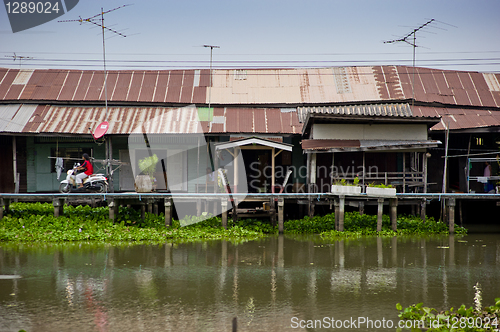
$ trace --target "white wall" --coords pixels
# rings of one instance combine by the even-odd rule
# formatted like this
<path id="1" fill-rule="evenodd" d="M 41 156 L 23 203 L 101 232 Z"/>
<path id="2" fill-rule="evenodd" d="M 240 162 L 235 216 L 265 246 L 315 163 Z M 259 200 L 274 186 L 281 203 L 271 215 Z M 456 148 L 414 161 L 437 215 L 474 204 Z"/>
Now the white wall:
<path id="1" fill-rule="evenodd" d="M 345 140 L 349 139 L 356 140 L 427 140 L 427 124 L 313 124 L 312 129 L 312 139 L 338 139 Z"/>

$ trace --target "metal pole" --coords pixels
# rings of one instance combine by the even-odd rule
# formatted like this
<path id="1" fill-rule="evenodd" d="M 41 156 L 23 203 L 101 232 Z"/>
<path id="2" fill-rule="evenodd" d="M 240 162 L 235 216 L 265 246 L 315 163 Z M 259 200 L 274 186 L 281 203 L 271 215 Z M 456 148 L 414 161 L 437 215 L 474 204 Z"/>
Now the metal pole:
<path id="1" fill-rule="evenodd" d="M 211 96 L 212 78 L 212 57 L 213 49 L 216 48 L 220 48 L 220 46 L 210 45 L 202 45 L 205 47 L 209 47 L 210 49 L 210 67 L 209 86 L 209 95 L 208 108 L 212 107 L 211 106 Z"/>
<path id="2" fill-rule="evenodd" d="M 448 154 L 449 134 L 449 120 L 448 123 L 446 130 L 445 150 L 445 156 L 443 178 L 442 193 L 446 193 L 447 181 L 447 164 Z"/>

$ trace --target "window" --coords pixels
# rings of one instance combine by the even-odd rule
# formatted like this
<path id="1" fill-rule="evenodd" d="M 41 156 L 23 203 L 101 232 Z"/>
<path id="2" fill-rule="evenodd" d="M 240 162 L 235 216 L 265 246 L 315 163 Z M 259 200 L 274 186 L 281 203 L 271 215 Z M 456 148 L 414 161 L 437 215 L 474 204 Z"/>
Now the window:
<path id="1" fill-rule="evenodd" d="M 82 163 L 82 157 L 83 153 L 87 153 L 90 156 L 92 156 L 92 148 L 51 148 L 51 156 L 50 160 L 51 164 L 51 172 L 54 173 L 56 172 L 55 162 L 57 157 L 62 157 L 63 161 L 64 169 L 67 170 L 73 168 L 75 163 Z"/>

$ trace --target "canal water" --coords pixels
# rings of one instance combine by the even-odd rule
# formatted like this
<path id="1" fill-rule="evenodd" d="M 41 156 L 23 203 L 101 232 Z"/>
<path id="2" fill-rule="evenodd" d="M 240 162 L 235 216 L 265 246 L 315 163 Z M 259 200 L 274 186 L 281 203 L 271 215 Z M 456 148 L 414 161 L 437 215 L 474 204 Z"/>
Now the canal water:
<path id="1" fill-rule="evenodd" d="M 182 244 L 119 246 L 87 244 L 33 245 L 0 245 L 0 331 L 142 331 L 232 331 L 232 321 L 236 316 L 238 331 L 290 331 L 295 330 L 326 331 L 339 320 L 353 322 L 350 330 L 373 331 L 379 324 L 381 331 L 396 331 L 388 327 L 389 320 L 396 326 L 398 321 L 396 303 L 406 306 L 418 302 L 439 309 L 473 304 L 475 283 L 480 283 L 484 305 L 492 305 L 495 297 L 500 297 L 500 237 L 496 234 L 474 234 L 463 237 L 446 236 L 426 237 L 372 238 L 337 241 L 322 241 L 318 236 L 302 237 L 275 236 L 255 241 L 236 243 L 222 241 Z"/>

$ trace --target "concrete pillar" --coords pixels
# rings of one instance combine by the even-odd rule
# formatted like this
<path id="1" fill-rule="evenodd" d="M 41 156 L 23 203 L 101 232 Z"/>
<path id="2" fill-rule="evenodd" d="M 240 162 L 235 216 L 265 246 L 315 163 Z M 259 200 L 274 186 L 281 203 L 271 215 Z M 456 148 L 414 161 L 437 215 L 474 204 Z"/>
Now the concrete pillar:
<path id="1" fill-rule="evenodd" d="M 448 212 L 448 217 L 449 229 L 449 233 L 452 234 L 454 233 L 455 215 L 455 204 L 456 206 L 455 198 L 449 198 L 448 200 L 447 198 Z"/>
<path id="2" fill-rule="evenodd" d="M 283 234 L 284 230 L 284 198 L 280 197 L 278 200 L 278 222 L 279 234 Z"/>
<path id="3" fill-rule="evenodd" d="M 56 218 L 63 215 L 64 199 L 57 198 L 53 198 L 54 213 L 54 217 L 56 217 Z"/>
<path id="4" fill-rule="evenodd" d="M 334 207 L 335 225 L 335 230 L 339 231 L 339 221 L 340 209 L 339 200 L 340 199 L 336 198 L 334 200 Z"/>
<path id="5" fill-rule="evenodd" d="M 159 213 L 158 202 L 155 200 L 153 203 L 153 214 L 158 215 Z"/>
<path id="6" fill-rule="evenodd" d="M 107 200 L 110 202 L 108 204 L 109 220 L 115 220 L 116 217 L 115 212 L 115 203 L 116 205 L 115 199 L 112 198 Z"/>
<path id="7" fill-rule="evenodd" d="M 165 215 L 165 227 L 169 227 L 172 226 L 172 201 L 171 197 L 168 197 L 164 199 Z"/>
<path id="8" fill-rule="evenodd" d="M 398 203 L 397 198 L 393 198 L 391 199 L 390 200 L 390 217 L 392 229 L 393 231 L 397 231 L 397 209 Z"/>
<path id="9" fill-rule="evenodd" d="M 377 232 L 380 232 L 382 229 L 382 223 L 383 207 L 384 199 L 382 198 L 378 198 L 377 202 L 378 202 L 377 221 Z"/>
<path id="10" fill-rule="evenodd" d="M 227 209 L 228 203 L 226 199 L 222 199 L 221 203 L 222 211 L 222 225 L 226 230 L 227 228 L 227 224 L 228 214 Z"/>
<path id="11" fill-rule="evenodd" d="M 339 198 L 339 217 L 338 221 L 339 225 L 338 230 L 342 232 L 344 231 L 344 223 L 345 201 L 345 197 L 344 195 L 340 195 Z"/>

